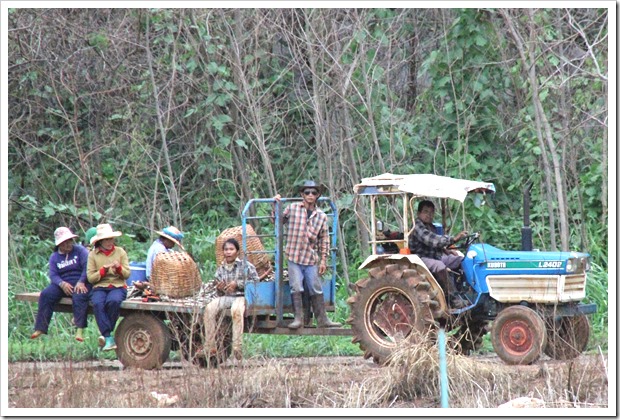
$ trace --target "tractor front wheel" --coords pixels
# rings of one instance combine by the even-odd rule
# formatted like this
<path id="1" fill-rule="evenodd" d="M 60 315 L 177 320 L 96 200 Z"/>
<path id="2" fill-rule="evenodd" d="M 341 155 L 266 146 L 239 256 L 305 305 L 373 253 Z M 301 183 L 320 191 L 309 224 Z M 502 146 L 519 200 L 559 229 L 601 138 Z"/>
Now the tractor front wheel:
<path id="1" fill-rule="evenodd" d="M 547 336 L 544 322 L 540 315 L 530 308 L 523 306 L 515 305 L 502 310 L 494 320 L 491 333 L 491 339 L 494 350 L 503 361 L 511 365 L 528 365 L 536 361 L 540 356 L 547 343 Z"/>

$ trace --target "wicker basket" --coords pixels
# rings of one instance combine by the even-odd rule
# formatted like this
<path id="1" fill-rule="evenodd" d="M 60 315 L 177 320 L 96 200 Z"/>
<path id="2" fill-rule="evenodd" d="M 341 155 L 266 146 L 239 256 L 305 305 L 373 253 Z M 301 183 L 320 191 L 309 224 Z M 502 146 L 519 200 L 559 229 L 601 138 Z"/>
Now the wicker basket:
<path id="1" fill-rule="evenodd" d="M 229 238 L 235 238 L 239 243 L 241 248 L 238 256 L 241 260 L 243 258 L 242 239 L 242 225 L 224 230 L 217 238 L 215 243 L 216 263 L 218 267 L 223 260 L 224 256 L 222 247 L 225 241 Z M 271 259 L 269 254 L 265 253 L 261 253 L 257 254 L 250 254 L 247 259 L 256 267 L 259 277 L 268 272 L 271 271 Z M 256 237 L 256 233 L 251 225 L 246 224 L 247 248 L 250 251 L 264 251 L 265 249 L 259 237 Z"/>
<path id="2" fill-rule="evenodd" d="M 154 260 L 150 281 L 151 285 L 157 294 L 167 296 L 173 298 L 181 298 L 191 296 L 197 293 L 201 289 L 202 282 L 197 265 L 187 253 L 175 251 L 158 253 Z"/>

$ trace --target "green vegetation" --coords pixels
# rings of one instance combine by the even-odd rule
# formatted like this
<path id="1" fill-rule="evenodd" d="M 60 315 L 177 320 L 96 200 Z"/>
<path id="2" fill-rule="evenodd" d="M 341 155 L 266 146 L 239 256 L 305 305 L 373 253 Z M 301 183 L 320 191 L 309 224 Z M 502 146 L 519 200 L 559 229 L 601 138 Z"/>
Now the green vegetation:
<path id="1" fill-rule="evenodd" d="M 215 271 L 215 239 L 222 230 L 239 225 L 244 202 L 256 197 L 290 196 L 299 182 L 310 177 L 324 183 L 339 208 L 342 251 L 351 283 L 365 275 L 355 270 L 366 256 L 367 240 L 352 190 L 361 178 L 385 173 L 427 173 L 495 182 L 497 193 L 483 207 L 471 202 L 449 208 L 445 219 L 451 232 L 463 229 L 482 232 L 484 241 L 504 249 L 520 249 L 523 189 L 531 185 L 531 223 L 535 249 L 584 251 L 592 254 L 593 266 L 588 285 L 588 301 L 598 304 L 599 312 L 591 317 L 593 329 L 590 347 L 607 346 L 608 176 L 608 18 L 606 9 L 52 9 L 12 8 L 8 16 L 8 232 L 9 358 L 100 357 L 94 343 L 74 344 L 67 316 L 55 316 L 50 336 L 29 342 L 36 306 L 14 301 L 15 293 L 41 290 L 48 284 L 47 267 L 55 227 L 68 226 L 79 235 L 101 222 L 125 232 L 119 243 L 134 261 L 143 261 L 155 231 L 172 223 L 187 233 L 186 246 L 198 262 L 205 282 Z M 358 350 L 344 338 L 249 336 L 246 344 L 249 354 L 355 354 Z M 347 287 L 339 280 L 337 320 L 347 319 Z M 98 336 L 92 321 L 87 336 Z"/>

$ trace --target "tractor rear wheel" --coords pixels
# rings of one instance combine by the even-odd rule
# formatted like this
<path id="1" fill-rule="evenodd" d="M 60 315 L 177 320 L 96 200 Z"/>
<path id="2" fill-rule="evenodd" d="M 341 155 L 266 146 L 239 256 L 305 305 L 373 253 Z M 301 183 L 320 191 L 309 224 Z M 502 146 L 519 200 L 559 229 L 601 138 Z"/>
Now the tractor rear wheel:
<path id="1" fill-rule="evenodd" d="M 366 359 L 372 357 L 375 363 L 382 364 L 386 363 L 397 346 L 404 342 L 411 343 L 423 336 L 436 324 L 435 318 L 443 315 L 429 283 L 407 264 L 388 264 L 369 269 L 369 278 L 361 280 L 355 284 L 356 292 L 348 301 L 351 307 L 351 316 L 347 321 L 351 326 L 353 334 L 352 343 L 359 343 Z"/>
<path id="2" fill-rule="evenodd" d="M 513 365 L 521 364 L 526 365 L 530 364 L 536 361 L 540 356 L 547 343 L 547 336 L 544 322 L 540 315 L 530 308 L 524 306 L 516 305 L 502 310 L 494 320 L 491 333 L 491 339 L 494 350 L 502 360 L 508 364 Z"/>
<path id="3" fill-rule="evenodd" d="M 557 321 L 549 320 L 547 326 L 547 332 L 548 340 L 547 345 L 544 350 L 545 354 L 554 359 L 565 360 L 576 358 L 584 351 L 588 342 L 590 333 L 590 323 L 585 315 L 581 314 L 570 317 L 563 317 Z"/>

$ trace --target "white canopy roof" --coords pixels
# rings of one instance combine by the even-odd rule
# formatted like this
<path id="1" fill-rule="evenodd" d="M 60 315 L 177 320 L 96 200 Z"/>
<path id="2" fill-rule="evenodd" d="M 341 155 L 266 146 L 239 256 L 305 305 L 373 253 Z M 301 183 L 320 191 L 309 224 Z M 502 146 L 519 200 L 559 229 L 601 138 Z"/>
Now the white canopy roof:
<path id="1" fill-rule="evenodd" d="M 417 196 L 425 197 L 448 198 L 454 199 L 463 202 L 468 193 L 474 191 L 479 192 L 492 193 L 496 191 L 493 183 L 466 180 L 430 174 L 420 174 L 398 175 L 387 173 L 373 177 L 367 178 L 363 178 L 360 184 L 355 185 L 354 190 L 357 193 L 365 187 L 376 187 L 384 192 L 397 191 L 411 193 Z"/>

